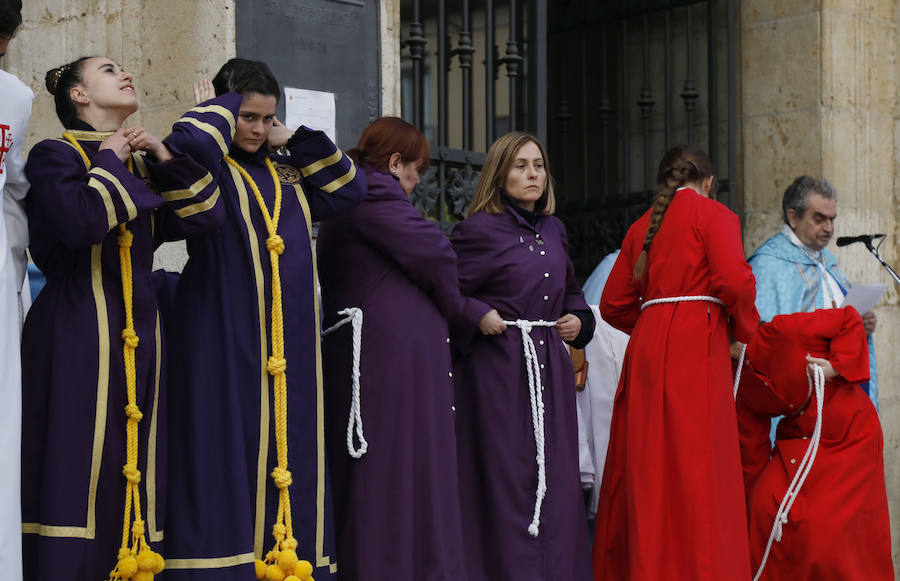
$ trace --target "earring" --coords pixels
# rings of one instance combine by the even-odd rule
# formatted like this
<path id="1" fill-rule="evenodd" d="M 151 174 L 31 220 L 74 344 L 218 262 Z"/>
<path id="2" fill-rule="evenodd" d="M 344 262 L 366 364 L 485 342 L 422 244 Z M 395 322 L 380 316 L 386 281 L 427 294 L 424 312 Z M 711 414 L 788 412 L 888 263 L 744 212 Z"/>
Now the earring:
<path id="1" fill-rule="evenodd" d="M 397 173 L 398 173 L 396 168 L 393 168 L 390 170 L 393 175 L 397 175 Z"/>

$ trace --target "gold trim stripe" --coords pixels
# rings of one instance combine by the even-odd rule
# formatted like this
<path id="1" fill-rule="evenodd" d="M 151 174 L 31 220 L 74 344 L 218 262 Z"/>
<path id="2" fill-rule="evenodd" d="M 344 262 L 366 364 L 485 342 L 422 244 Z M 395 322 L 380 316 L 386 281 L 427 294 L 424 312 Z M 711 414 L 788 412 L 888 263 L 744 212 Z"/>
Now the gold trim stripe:
<path id="1" fill-rule="evenodd" d="M 338 148 L 334 153 L 327 157 L 306 166 L 300 169 L 301 174 L 305 177 L 315 173 L 324 168 L 339 162 L 343 157 L 343 152 Z"/>
<path id="2" fill-rule="evenodd" d="M 220 189 L 217 187 L 211 196 L 205 200 L 179 209 L 174 212 L 179 218 L 186 218 L 201 212 L 206 211 L 214 207 L 220 196 Z"/>
<path id="3" fill-rule="evenodd" d="M 88 172 L 102 177 L 114 185 L 127 211 L 128 221 L 134 220 L 137 216 L 137 209 L 130 195 L 119 179 L 114 175 L 108 171 L 100 167 L 95 166 Z"/>
<path id="4" fill-rule="evenodd" d="M 143 155 L 136 155 L 132 154 L 132 158 L 136 169 L 136 174 L 138 177 L 145 178 L 149 179 L 151 177 Z"/>
<path id="5" fill-rule="evenodd" d="M 66 130 L 66 132 L 79 141 L 102 141 L 113 135 L 115 131 L 95 131 L 73 130 Z"/>
<path id="6" fill-rule="evenodd" d="M 111 230 L 117 226 L 118 220 L 114 204 L 112 200 L 112 196 L 106 185 L 96 178 L 95 177 L 91 177 L 88 182 L 88 186 L 94 188 L 100 195 L 106 209 L 108 222 L 108 230 Z"/>
<path id="7" fill-rule="evenodd" d="M 223 155 L 228 153 L 228 147 L 221 132 L 213 125 L 209 123 L 203 122 L 191 117 L 183 117 L 175 123 L 188 123 L 209 134 L 217 143 Z"/>
<path id="8" fill-rule="evenodd" d="M 156 315 L 155 336 L 155 385 L 147 448 L 147 470 L 146 479 L 147 509 L 147 519 L 149 530 L 149 538 L 151 542 L 161 542 L 164 537 L 164 531 L 158 529 L 156 519 L 156 473 L 158 416 L 162 347 L 160 317 L 158 310 Z"/>
<path id="9" fill-rule="evenodd" d="M 318 292 L 315 291 L 318 281 L 316 253 L 311 239 L 312 227 L 310 206 L 300 184 L 295 184 L 294 188 L 306 222 L 307 234 L 310 238 L 310 244 L 312 259 L 312 278 L 310 287 L 313 291 L 313 300 L 315 323 L 316 394 L 317 416 L 317 424 L 316 428 L 317 440 L 316 527 L 316 567 L 323 567 L 328 566 L 333 574 L 337 571 L 337 562 L 332 562 L 330 557 L 324 554 L 325 524 L 325 440 L 323 374 L 322 370 L 321 339 L 318 331 L 321 327 L 319 315 L 320 309 Z"/>
<path id="10" fill-rule="evenodd" d="M 170 202 L 178 201 L 188 199 L 194 197 L 211 183 L 213 179 L 211 174 L 207 172 L 206 175 L 186 189 L 182 189 L 170 190 L 161 192 L 162 197 L 166 200 Z"/>
<path id="11" fill-rule="evenodd" d="M 226 107 L 219 105 L 211 105 L 207 106 L 201 106 L 195 107 L 189 110 L 188 113 L 214 113 L 220 115 L 228 123 L 232 136 L 236 129 L 235 119 L 233 113 Z"/>
<path id="12" fill-rule="evenodd" d="M 235 167 L 229 165 L 232 179 L 236 187 L 241 212 L 247 231 L 255 278 L 258 307 L 258 317 L 260 328 L 260 374 L 261 380 L 259 442 L 257 474 L 256 515 L 254 533 L 254 551 L 256 555 L 263 555 L 265 527 L 265 508 L 270 417 L 269 406 L 269 377 L 266 366 L 268 357 L 268 339 L 267 341 L 264 279 L 260 257 L 258 236 L 251 219 L 248 193 L 243 178 Z"/>
<path id="13" fill-rule="evenodd" d="M 356 165 L 351 163 L 350 170 L 341 177 L 336 179 L 320 188 L 324 192 L 330 194 L 348 183 L 356 177 Z"/>
<path id="14" fill-rule="evenodd" d="M 96 527 L 96 497 L 104 445 L 107 417 L 110 363 L 110 333 L 107 306 L 103 287 L 102 258 L 102 243 L 91 247 L 91 282 L 97 313 L 98 339 L 99 353 L 95 424 L 88 501 L 87 528 L 90 538 L 94 538 Z"/>
<path id="15" fill-rule="evenodd" d="M 174 559 L 166 558 L 165 563 L 166 570 L 181 569 L 203 569 L 224 568 L 255 562 L 255 557 L 254 553 L 246 553 L 227 557 L 213 558 L 200 558 Z"/>
<path id="16" fill-rule="evenodd" d="M 40 536 L 47 537 L 76 538 L 93 539 L 95 535 L 85 527 L 61 526 L 45 525 L 38 523 L 22 523 L 22 530 L 23 534 L 36 534 Z"/>

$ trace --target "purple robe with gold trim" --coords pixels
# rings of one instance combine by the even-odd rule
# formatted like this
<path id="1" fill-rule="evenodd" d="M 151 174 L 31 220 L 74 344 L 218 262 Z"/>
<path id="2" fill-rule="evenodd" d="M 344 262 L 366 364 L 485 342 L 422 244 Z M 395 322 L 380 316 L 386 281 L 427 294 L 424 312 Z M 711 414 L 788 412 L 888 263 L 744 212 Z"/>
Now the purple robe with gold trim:
<path id="1" fill-rule="evenodd" d="M 123 527 L 125 480 L 121 473 L 125 460 L 126 389 L 123 354 L 124 308 L 117 226 L 123 222 L 134 237 L 132 252 L 134 326 L 140 342 L 136 350 L 137 403 L 144 415 L 139 427 L 140 490 L 147 540 L 159 549 L 164 534 L 165 430 L 165 395 L 161 388 L 164 360 L 160 322 L 150 273 L 156 242 L 184 237 L 221 223 L 224 213 L 218 191 L 207 170 L 182 155 L 160 164 L 132 155 L 136 176 L 109 150 L 98 151 L 99 145 L 110 133 L 72 131 L 91 162 L 90 170 L 75 146 L 63 140 L 44 140 L 32 148 L 26 168 L 31 187 L 27 200 L 32 255 L 48 281 L 28 313 L 23 334 L 23 473 L 22 492 L 25 580 L 104 580 L 116 563 Z"/>
<path id="2" fill-rule="evenodd" d="M 266 227 L 250 185 L 222 158 L 228 153 L 255 181 L 271 213 L 276 189 L 265 163 L 265 149 L 252 154 L 230 146 L 230 137 L 241 101 L 240 95 L 227 94 L 193 108 L 176 126 L 186 131 L 169 136 L 167 145 L 188 153 L 209 168 L 220 185 L 226 208 L 226 222 L 220 229 L 188 240 L 189 259 L 177 289 L 172 330 L 170 437 L 178 443 L 170 452 L 170 471 L 180 476 L 169 481 L 166 579 L 173 580 L 255 580 L 253 561 L 272 549 L 278 493 L 270 475 L 276 463 L 272 379 L 266 370 L 270 347 L 272 280 Z M 365 194 L 364 174 L 322 133 L 300 128 L 287 144 L 290 156 L 275 156 L 283 194 L 278 232 L 286 247 L 279 261 L 283 297 L 285 358 L 287 362 L 288 468 L 293 475 L 290 490 L 294 534 L 299 542 L 298 555 L 314 564 L 316 581 L 334 579 L 337 568 L 330 489 L 325 461 L 324 420 L 315 265 L 310 239 L 310 222 L 347 210 Z"/>

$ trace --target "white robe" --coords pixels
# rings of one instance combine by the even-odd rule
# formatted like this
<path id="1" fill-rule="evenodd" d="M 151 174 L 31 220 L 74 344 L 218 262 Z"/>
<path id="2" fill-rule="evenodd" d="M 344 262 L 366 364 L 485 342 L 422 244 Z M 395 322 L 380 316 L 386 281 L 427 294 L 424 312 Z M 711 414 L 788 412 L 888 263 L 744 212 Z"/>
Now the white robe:
<path id="1" fill-rule="evenodd" d="M 21 369 L 20 346 L 21 312 L 19 294 L 22 288 L 27 262 L 25 251 L 28 242 L 23 203 L 28 187 L 24 174 L 24 162 L 19 155 L 22 147 L 34 97 L 32 91 L 11 74 L 0 69 L 0 175 L 0 188 L 3 192 L 2 207 L 4 219 L 0 221 L 0 370 L 0 440 L 3 444 L 0 454 L 0 569 L 3 579 L 18 581 L 22 579 L 20 493 L 21 437 Z"/>
<path id="2" fill-rule="evenodd" d="M 590 507 L 591 516 L 596 512 L 608 447 L 614 399 L 618 384 L 629 336 L 615 329 L 602 320 L 598 307 L 591 305 L 596 322 L 593 338 L 585 348 L 585 357 L 588 363 L 587 385 L 584 391 L 578 393 L 580 462 L 583 484 L 592 478 L 592 495 Z"/>

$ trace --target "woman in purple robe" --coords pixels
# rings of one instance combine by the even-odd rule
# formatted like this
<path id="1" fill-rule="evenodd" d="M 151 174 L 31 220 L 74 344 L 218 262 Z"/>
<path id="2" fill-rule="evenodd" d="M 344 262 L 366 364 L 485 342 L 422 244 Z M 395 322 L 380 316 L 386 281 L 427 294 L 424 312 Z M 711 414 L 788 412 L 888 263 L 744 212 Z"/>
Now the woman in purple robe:
<path id="1" fill-rule="evenodd" d="M 454 373 L 457 384 L 457 434 L 461 499 L 470 581 L 580 581 L 592 579 L 588 533 L 580 481 L 574 376 L 572 363 L 563 341 L 582 349 L 593 335 L 594 319 L 575 280 L 563 224 L 552 215 L 556 203 L 543 148 L 536 138 L 526 133 L 512 133 L 499 138 L 490 148 L 467 218 L 455 227 L 450 240 L 458 255 L 461 292 L 496 307 L 499 312 L 488 325 L 491 336 L 468 335 L 457 340 Z M 507 327 L 504 321 L 519 322 L 520 328 Z M 529 354 L 523 355 L 523 340 Z"/>
<path id="2" fill-rule="evenodd" d="M 221 189 L 227 217 L 222 228 L 188 240 L 189 258 L 176 292 L 174 311 L 170 437 L 179 444 L 171 450 L 169 471 L 179 475 L 168 482 L 167 580 L 251 580 L 271 567 L 280 567 L 285 578 L 297 556 L 309 564 L 316 581 L 335 580 L 337 569 L 330 487 L 325 461 L 324 416 L 315 262 L 310 240 L 311 222 L 345 211 L 365 195 L 364 176 L 324 133 L 302 127 L 293 133 L 274 120 L 280 92 L 278 83 L 264 63 L 234 59 L 225 64 L 211 83 L 198 84 L 199 101 L 211 96 L 178 123 L 205 129 L 189 141 L 175 135 L 166 140 L 171 148 L 188 153 L 210 169 Z M 269 151 L 284 147 L 287 155 L 273 155 Z M 236 128 L 231 141 L 229 127 Z"/>
<path id="3" fill-rule="evenodd" d="M 161 388 L 164 361 L 160 322 L 151 274 L 154 247 L 161 241 L 183 238 L 220 224 L 224 213 L 218 191 L 208 172 L 189 158 L 171 151 L 142 127 L 123 127 L 124 120 L 139 108 L 132 77 L 107 57 L 86 57 L 47 73 L 47 86 L 66 131 L 61 139 L 45 139 L 31 149 L 26 169 L 31 186 L 27 201 L 32 256 L 48 280 L 28 313 L 23 336 L 23 397 L 22 496 L 24 571 L 26 580 L 105 580 L 117 563 L 117 551 L 122 547 L 126 481 L 122 468 L 139 491 L 141 512 L 134 515 L 135 536 L 157 549 L 163 536 L 163 484 L 165 480 L 164 397 Z M 132 427 L 135 432 L 126 438 L 126 403 Z M 127 440 L 136 447 L 126 456 Z"/>
<path id="4" fill-rule="evenodd" d="M 449 343 L 448 318 L 474 331 L 491 307 L 460 296 L 455 255 L 445 235 L 433 223 L 420 215 L 407 198 L 419 180 L 419 173 L 429 162 L 429 149 L 424 136 L 415 127 L 398 118 L 386 117 L 376 121 L 362 133 L 355 155 L 368 179 L 368 194 L 359 207 L 321 226 L 317 247 L 322 266 L 320 271 L 326 327 L 341 319 L 337 312 L 355 306 L 363 313 L 360 358 L 361 385 L 357 397 L 352 397 L 352 331 L 349 325 L 324 339 L 326 369 L 327 437 L 335 495 L 341 576 L 344 581 L 415 580 L 466 580 L 456 466 L 454 382 Z M 360 417 L 355 416 L 352 406 L 357 399 Z"/>

